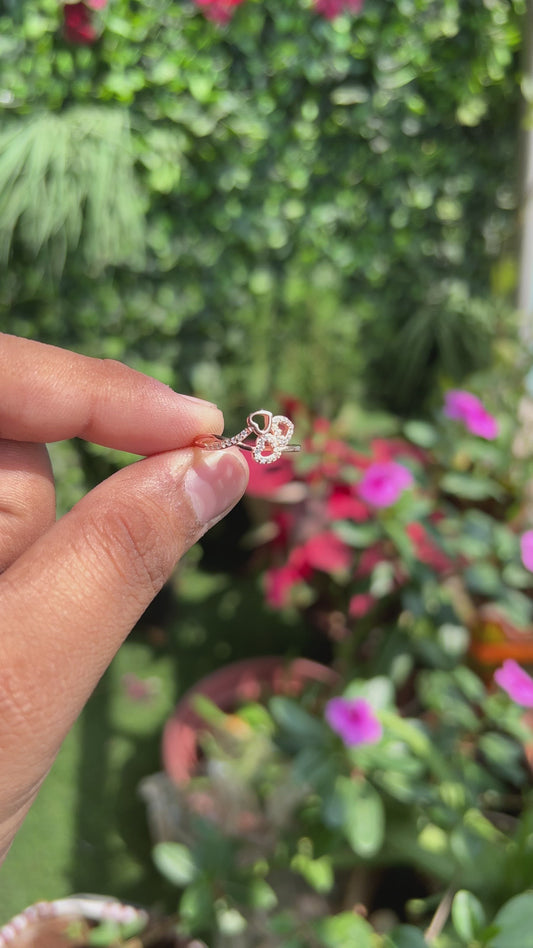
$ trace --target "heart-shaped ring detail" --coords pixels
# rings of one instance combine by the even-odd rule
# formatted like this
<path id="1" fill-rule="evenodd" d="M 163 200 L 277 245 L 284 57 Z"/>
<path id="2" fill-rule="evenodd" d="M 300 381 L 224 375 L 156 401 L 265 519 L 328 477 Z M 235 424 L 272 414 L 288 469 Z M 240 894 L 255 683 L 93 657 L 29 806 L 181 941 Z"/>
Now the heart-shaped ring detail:
<path id="1" fill-rule="evenodd" d="M 212 435 L 200 436 L 194 440 L 194 444 L 207 450 L 218 450 L 236 446 L 251 452 L 255 462 L 262 464 L 269 464 L 279 459 L 284 452 L 300 452 L 300 446 L 288 444 L 294 432 L 294 426 L 290 419 L 282 415 L 274 415 L 269 411 L 261 409 L 250 414 L 247 418 L 247 423 L 244 429 L 232 437 L 223 437 L 219 435 Z M 248 439 L 251 435 L 256 437 L 255 443 L 251 444 Z"/>
<path id="2" fill-rule="evenodd" d="M 257 440 L 255 445 L 252 450 L 253 459 L 258 463 L 263 464 L 271 463 L 279 459 L 282 453 L 282 447 L 278 440 L 274 435 L 268 433 L 260 436 Z"/>
<path id="3" fill-rule="evenodd" d="M 286 416 L 277 415 L 272 417 L 269 430 L 260 435 L 257 440 L 252 452 L 253 457 L 256 462 L 262 464 L 271 463 L 279 459 L 286 448 L 294 432 L 294 425 Z"/>
<path id="4" fill-rule="evenodd" d="M 247 419 L 247 424 L 253 432 L 259 436 L 270 432 L 271 427 L 273 420 L 273 416 L 270 411 L 261 409 L 250 414 Z M 256 421 L 256 417 L 260 417 L 265 422 L 263 427 Z"/>

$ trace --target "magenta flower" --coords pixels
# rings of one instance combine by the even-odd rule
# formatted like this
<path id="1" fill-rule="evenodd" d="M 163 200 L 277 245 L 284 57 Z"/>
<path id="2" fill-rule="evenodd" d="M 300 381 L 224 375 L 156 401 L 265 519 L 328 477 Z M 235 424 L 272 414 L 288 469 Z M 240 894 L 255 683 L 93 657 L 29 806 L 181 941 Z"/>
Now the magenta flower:
<path id="1" fill-rule="evenodd" d="M 524 707 L 533 708 L 533 678 L 522 669 L 514 659 L 509 659 L 504 661 L 503 666 L 494 673 L 494 679 L 499 686 L 505 691 L 514 702 Z"/>
<path id="2" fill-rule="evenodd" d="M 464 390 L 449 390 L 445 396 L 444 414 L 448 417 L 462 422 L 471 433 L 489 440 L 495 439 L 498 434 L 498 424 L 496 420 L 485 408 L 481 401 L 473 394 Z"/>
<path id="3" fill-rule="evenodd" d="M 326 706 L 325 713 L 326 720 L 329 725 L 341 738 L 348 747 L 352 747 L 367 743 L 375 743 L 381 739 L 382 733 L 382 727 L 370 705 L 363 699 L 349 699 L 338 697 L 329 701 Z"/>
<path id="4" fill-rule="evenodd" d="M 406 488 L 410 487 L 413 482 L 413 477 L 410 471 L 400 463 L 392 461 L 374 463 L 369 466 L 357 487 L 359 495 L 364 501 L 375 507 L 387 507 L 394 504 Z"/>
<path id="5" fill-rule="evenodd" d="M 521 557 L 523 565 L 530 571 L 533 572 L 533 530 L 528 530 L 522 535 L 520 539 Z"/>

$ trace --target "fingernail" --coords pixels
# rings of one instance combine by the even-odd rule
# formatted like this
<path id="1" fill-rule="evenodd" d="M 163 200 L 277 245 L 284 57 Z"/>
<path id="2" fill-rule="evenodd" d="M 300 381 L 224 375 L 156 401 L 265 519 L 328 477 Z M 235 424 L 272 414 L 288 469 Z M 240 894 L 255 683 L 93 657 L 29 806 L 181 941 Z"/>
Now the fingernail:
<path id="1" fill-rule="evenodd" d="M 248 470 L 245 460 L 231 450 L 210 453 L 198 451 L 196 460 L 186 473 L 184 480 L 185 489 L 198 520 L 203 525 L 210 526 L 215 523 L 234 506 L 244 492 L 248 478 Z"/>
<path id="2" fill-rule="evenodd" d="M 215 408 L 218 406 L 214 403 L 206 400 L 195 396 L 189 395 L 183 395 L 182 393 L 181 397 L 194 404 L 206 407 Z"/>

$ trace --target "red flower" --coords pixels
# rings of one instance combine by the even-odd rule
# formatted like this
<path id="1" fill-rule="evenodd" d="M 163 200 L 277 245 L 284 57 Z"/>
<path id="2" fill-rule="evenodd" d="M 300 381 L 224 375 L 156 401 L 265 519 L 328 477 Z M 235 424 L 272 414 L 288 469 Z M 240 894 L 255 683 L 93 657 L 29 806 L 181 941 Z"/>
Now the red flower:
<path id="1" fill-rule="evenodd" d="M 386 556 L 379 545 L 374 545 L 363 550 L 360 557 L 359 562 L 354 574 L 355 578 L 364 578 L 370 576 L 377 565 L 387 559 Z"/>
<path id="2" fill-rule="evenodd" d="M 73 43 L 89 45 L 93 43 L 97 37 L 97 32 L 92 24 L 90 11 L 83 2 L 64 5 L 64 35 L 66 40 Z"/>
<path id="3" fill-rule="evenodd" d="M 287 604 L 291 589 L 300 582 L 305 580 L 310 575 L 311 569 L 304 570 L 303 568 L 289 562 L 284 566 L 268 570 L 266 574 L 266 598 L 268 603 L 275 608 L 280 608 Z"/>
<path id="4" fill-rule="evenodd" d="M 293 553 L 299 553 L 307 565 L 327 573 L 333 573 L 347 569 L 351 563 L 352 555 L 351 550 L 333 533 L 328 530 L 310 537 L 301 547 L 294 548 Z"/>
<path id="5" fill-rule="evenodd" d="M 319 458 L 316 464 L 305 476 L 306 481 L 313 483 L 324 480 L 331 481 L 342 477 L 343 469 L 350 468 L 364 468 L 368 462 L 367 457 L 357 452 L 342 440 L 333 438 L 323 441 L 320 436 L 320 432 L 315 424 L 313 436 L 304 443 L 304 450 L 311 453 L 318 452 Z"/>
<path id="6" fill-rule="evenodd" d="M 400 459 L 401 457 L 410 458 L 417 460 L 423 463 L 427 460 L 427 456 L 423 450 L 400 438 L 376 438 L 371 441 L 370 446 L 373 456 L 373 461 L 392 461 Z"/>
<path id="7" fill-rule="evenodd" d="M 367 614 L 373 607 L 376 601 L 374 597 L 369 593 L 359 593 L 361 594 L 356 594 L 351 597 L 348 610 L 349 616 L 353 618 L 361 618 Z"/>
<path id="8" fill-rule="evenodd" d="M 266 575 L 266 599 L 272 606 L 279 608 L 287 603 L 291 589 L 298 583 L 309 579 L 314 569 L 329 573 L 334 573 L 347 569 L 350 565 L 352 556 L 351 552 L 336 535 L 328 531 L 324 531 L 311 537 L 304 543 L 293 548 L 285 565 L 269 570 Z"/>
<path id="9" fill-rule="evenodd" d="M 333 521 L 348 519 L 360 522 L 370 518 L 370 512 L 368 506 L 353 495 L 351 489 L 346 485 L 336 485 L 328 498 L 326 506 L 328 520 Z"/>
<path id="10" fill-rule="evenodd" d="M 203 8 L 206 17 L 218 23 L 223 24 L 229 22 L 233 14 L 234 10 L 244 0 L 195 0 L 198 6 Z"/>
<path id="11" fill-rule="evenodd" d="M 418 560 L 434 569 L 437 573 L 447 572 L 454 566 L 449 557 L 441 551 L 435 543 L 431 540 L 422 524 L 414 522 L 407 525 L 406 532 L 413 543 Z"/>
<path id="12" fill-rule="evenodd" d="M 246 453 L 250 473 L 247 491 L 250 496 L 274 499 L 279 489 L 293 480 L 293 470 L 291 461 L 287 458 L 281 458 L 276 462 L 266 465 L 258 464 Z"/>
<path id="13" fill-rule="evenodd" d="M 363 6 L 365 0 L 315 0 L 315 8 L 318 13 L 328 19 L 333 19 L 345 11 L 359 13 Z"/>

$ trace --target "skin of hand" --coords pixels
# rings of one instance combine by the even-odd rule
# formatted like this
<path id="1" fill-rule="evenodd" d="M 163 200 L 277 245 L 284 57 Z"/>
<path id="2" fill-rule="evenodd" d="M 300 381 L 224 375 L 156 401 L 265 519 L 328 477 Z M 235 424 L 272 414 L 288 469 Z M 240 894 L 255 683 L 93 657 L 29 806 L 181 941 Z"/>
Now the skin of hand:
<path id="1" fill-rule="evenodd" d="M 189 447 L 197 435 L 223 432 L 223 415 L 213 404 L 175 393 L 165 385 L 114 361 L 92 359 L 58 348 L 0 333 L 0 863 L 5 856 L 14 836 L 52 764 L 63 739 L 126 636 L 170 574 L 179 558 L 240 499 L 247 485 L 248 467 L 237 448 L 210 452 Z M 56 523 L 54 483 L 45 443 L 74 437 L 144 456 L 94 488 Z"/>

